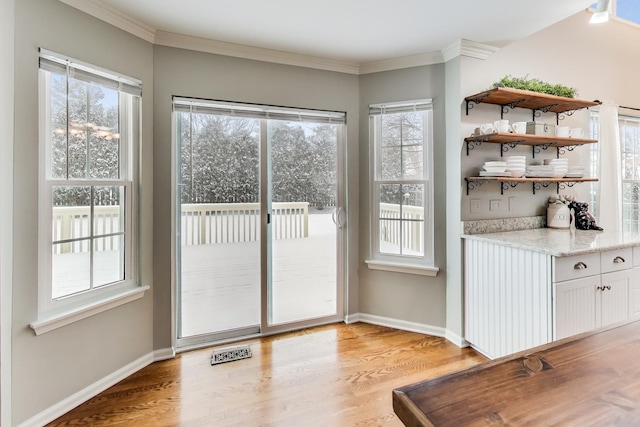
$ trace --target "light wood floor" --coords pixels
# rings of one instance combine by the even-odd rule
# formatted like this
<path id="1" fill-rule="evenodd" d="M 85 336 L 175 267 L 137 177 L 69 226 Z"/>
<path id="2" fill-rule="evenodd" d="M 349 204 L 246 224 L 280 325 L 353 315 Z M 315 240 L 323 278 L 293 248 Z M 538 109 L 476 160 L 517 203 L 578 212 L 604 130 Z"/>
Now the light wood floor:
<path id="1" fill-rule="evenodd" d="M 362 323 L 336 324 L 242 342 L 251 346 L 252 358 L 210 366 L 211 349 L 197 350 L 180 354 L 174 359 L 152 364 L 107 390 L 49 425 L 52 426 L 216 426 L 403 426 L 392 410 L 392 389 L 475 365 L 487 359 L 470 349 L 461 349 L 444 339 Z"/>

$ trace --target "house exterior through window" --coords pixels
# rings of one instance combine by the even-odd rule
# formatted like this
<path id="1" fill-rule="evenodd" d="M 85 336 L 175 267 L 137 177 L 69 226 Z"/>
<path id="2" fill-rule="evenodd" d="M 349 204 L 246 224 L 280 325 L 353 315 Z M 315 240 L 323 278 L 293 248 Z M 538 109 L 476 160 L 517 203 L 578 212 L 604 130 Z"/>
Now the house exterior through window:
<path id="1" fill-rule="evenodd" d="M 140 137 L 141 82 L 49 51 L 40 52 L 40 141 L 39 278 L 39 318 L 46 317 L 93 304 L 137 286 L 137 214 L 136 203 L 137 181 L 137 149 Z"/>
<path id="2" fill-rule="evenodd" d="M 433 262 L 432 143 L 432 102 L 428 99 L 423 100 L 374 105 L 370 105 L 370 141 L 372 149 L 372 218 L 371 259 L 368 266 L 383 264 L 422 267 L 433 267 Z"/>

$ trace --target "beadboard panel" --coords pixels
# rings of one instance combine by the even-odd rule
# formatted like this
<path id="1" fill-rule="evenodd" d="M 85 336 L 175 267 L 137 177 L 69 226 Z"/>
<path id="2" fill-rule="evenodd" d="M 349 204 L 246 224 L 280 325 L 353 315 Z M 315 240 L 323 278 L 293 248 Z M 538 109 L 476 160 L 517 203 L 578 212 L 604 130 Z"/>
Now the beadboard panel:
<path id="1" fill-rule="evenodd" d="M 465 244 L 465 303 L 466 307 L 465 338 L 474 348 L 492 359 L 550 342 L 552 338 L 552 319 L 551 306 L 552 290 L 550 285 L 551 271 L 551 257 L 541 253 L 474 240 L 466 239 Z"/>

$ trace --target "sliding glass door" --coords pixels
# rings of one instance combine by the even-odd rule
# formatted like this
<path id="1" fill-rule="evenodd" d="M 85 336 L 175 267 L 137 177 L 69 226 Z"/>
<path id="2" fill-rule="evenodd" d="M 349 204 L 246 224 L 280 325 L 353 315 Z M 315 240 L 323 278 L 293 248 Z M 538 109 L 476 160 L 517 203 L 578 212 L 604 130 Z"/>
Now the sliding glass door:
<path id="1" fill-rule="evenodd" d="M 343 273 L 339 270 L 342 213 L 341 171 L 338 166 L 345 117 L 338 113 L 315 112 L 175 98 L 174 103 L 174 122 L 176 141 L 177 206 L 176 211 L 176 325 L 178 345 L 187 345 L 300 327 L 342 318 Z"/>

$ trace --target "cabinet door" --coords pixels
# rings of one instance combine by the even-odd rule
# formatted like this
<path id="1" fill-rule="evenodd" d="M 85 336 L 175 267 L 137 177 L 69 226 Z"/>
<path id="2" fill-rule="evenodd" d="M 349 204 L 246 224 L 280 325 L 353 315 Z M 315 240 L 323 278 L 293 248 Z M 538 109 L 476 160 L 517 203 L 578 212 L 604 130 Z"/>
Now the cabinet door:
<path id="1" fill-rule="evenodd" d="M 630 290 L 629 294 L 630 300 L 630 316 L 640 316 L 640 267 L 633 268 L 633 279 L 630 286 Z M 635 260 L 635 254 L 634 256 L 634 262 Z"/>
<path id="2" fill-rule="evenodd" d="M 600 286 L 600 275 L 596 275 L 583 278 L 554 283 L 554 340 L 556 340 L 587 331 L 595 329 L 598 325 L 596 321 L 599 309 L 597 302 L 598 287 Z"/>
<path id="3" fill-rule="evenodd" d="M 630 291 L 632 284 L 633 270 L 629 269 L 601 275 L 600 305 L 601 303 L 600 317 L 597 321 L 597 326 L 605 326 L 629 318 L 630 314 Z"/>

